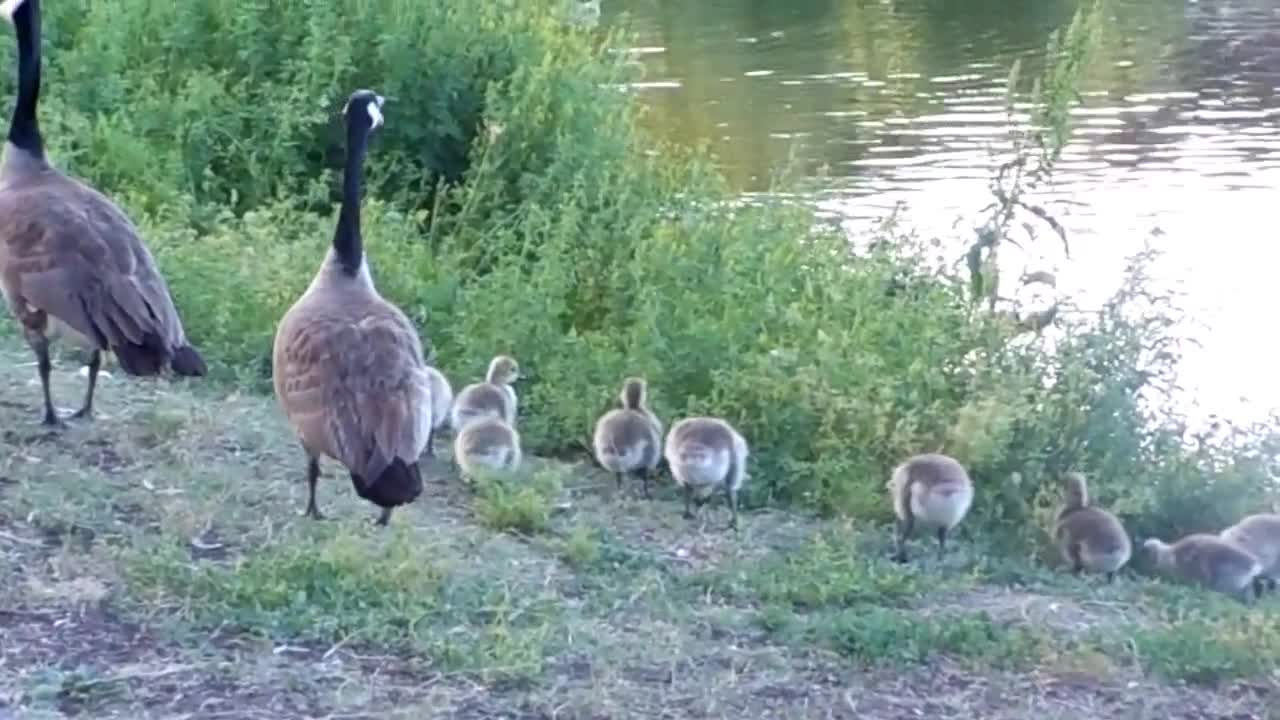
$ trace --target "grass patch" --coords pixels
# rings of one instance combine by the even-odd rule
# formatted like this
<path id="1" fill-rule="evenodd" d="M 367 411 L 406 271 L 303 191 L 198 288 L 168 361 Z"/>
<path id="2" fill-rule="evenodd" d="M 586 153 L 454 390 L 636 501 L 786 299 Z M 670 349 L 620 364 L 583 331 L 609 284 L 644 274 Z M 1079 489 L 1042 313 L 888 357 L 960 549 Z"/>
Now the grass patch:
<path id="1" fill-rule="evenodd" d="M 548 529 L 555 503 L 561 491 L 560 473 L 555 469 L 544 469 L 535 472 L 528 478 L 481 477 L 476 479 L 474 509 L 479 522 L 484 526 L 497 531 L 511 531 L 523 534 L 532 534 L 542 532 Z"/>
<path id="2" fill-rule="evenodd" d="M 165 605 L 178 603 L 189 621 L 204 627 L 226 625 L 279 642 L 313 642 L 326 647 L 339 643 L 421 655 L 442 669 L 472 671 L 487 677 L 520 678 L 539 674 L 556 614 L 544 594 L 516 592 L 487 576 L 477 577 L 432 563 L 433 553 L 402 527 L 388 535 L 340 530 L 335 534 L 314 528 L 301 528 L 232 562 L 191 564 L 186 549 L 145 544 L 124 554 L 123 565 L 131 593 L 141 602 Z"/>
<path id="3" fill-rule="evenodd" d="M 1042 658 L 1048 643 L 1041 633 L 1031 628 L 998 622 L 985 613 L 928 615 L 916 611 L 863 605 L 809 621 L 803 635 L 809 641 L 819 643 L 866 665 L 919 663 L 944 657 L 963 659 L 971 663 L 1004 669 L 1029 667 Z"/>

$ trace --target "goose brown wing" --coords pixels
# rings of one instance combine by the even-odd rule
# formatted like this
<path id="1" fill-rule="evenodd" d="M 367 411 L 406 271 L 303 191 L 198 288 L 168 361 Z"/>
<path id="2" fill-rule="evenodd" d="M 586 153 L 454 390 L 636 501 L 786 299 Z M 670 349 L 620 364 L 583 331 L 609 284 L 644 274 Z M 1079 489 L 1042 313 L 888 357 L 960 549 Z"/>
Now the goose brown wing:
<path id="1" fill-rule="evenodd" d="M 73 180 L 63 179 L 0 191 L 0 241 L 4 242 L 3 267 L 5 285 L 10 294 L 53 316 L 105 347 L 136 345 L 154 349 L 163 355 L 185 343 L 185 336 L 168 289 L 130 219 L 103 195 Z"/>
<path id="2" fill-rule="evenodd" d="M 284 339 L 280 391 L 285 410 L 307 444 L 341 461 L 353 474 L 369 480 L 377 479 L 396 457 L 409 464 L 417 461 L 425 445 L 431 419 L 429 381 L 425 372 L 420 342 L 413 328 L 401 314 L 383 309 L 357 320 L 339 314 L 307 317 L 305 312 Z"/>

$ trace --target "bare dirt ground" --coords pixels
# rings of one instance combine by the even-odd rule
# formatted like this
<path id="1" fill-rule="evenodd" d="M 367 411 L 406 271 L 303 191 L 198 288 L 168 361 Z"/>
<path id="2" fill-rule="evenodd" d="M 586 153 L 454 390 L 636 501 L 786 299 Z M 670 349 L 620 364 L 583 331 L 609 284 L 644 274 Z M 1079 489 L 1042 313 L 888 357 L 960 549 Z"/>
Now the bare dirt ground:
<path id="1" fill-rule="evenodd" d="M 480 502 L 441 461 L 432 464 L 427 492 L 380 531 L 338 467 L 326 466 L 320 505 L 331 519 L 317 523 L 299 517 L 305 501 L 301 456 L 271 399 L 212 387 L 103 378 L 97 419 L 55 434 L 37 426 L 39 389 L 29 354 L 11 342 L 0 341 L 0 718 L 258 719 L 453 718 L 484 719 L 729 718 L 1264 719 L 1277 698 L 1274 673 L 1193 686 L 1152 671 L 1124 633 L 1168 622 L 1134 578 L 1110 588 L 1026 570 L 1030 580 L 1015 587 L 989 582 L 966 551 L 907 570 L 881 560 L 884 533 L 772 509 L 747 514 L 741 534 L 724 532 L 719 513 L 706 523 L 684 521 L 669 489 L 650 502 L 585 466 L 540 463 L 549 490 Z M 78 403 L 84 383 L 70 362 L 57 370 L 56 397 L 65 407 Z M 950 633 L 957 617 L 977 628 L 972 636 Z M 1088 637 L 1114 631 L 1115 642 L 1092 646 Z"/>

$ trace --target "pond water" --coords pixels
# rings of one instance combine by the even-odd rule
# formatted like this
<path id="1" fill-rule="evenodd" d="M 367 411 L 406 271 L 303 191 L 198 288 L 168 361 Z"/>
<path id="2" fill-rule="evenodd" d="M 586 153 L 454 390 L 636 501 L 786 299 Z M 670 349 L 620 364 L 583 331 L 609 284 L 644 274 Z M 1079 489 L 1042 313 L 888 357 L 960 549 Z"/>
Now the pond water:
<path id="1" fill-rule="evenodd" d="M 646 71 L 636 90 L 652 109 L 649 119 L 658 133 L 682 142 L 709 141 L 728 178 L 744 194 L 766 189 L 770 176 L 794 154 L 804 172 L 825 178 L 810 199 L 825 211 L 837 213 L 851 232 L 869 228 L 901 203 L 900 221 L 925 234 L 968 240 L 990 198 L 988 180 L 1010 146 L 1004 94 L 1011 65 L 1020 58 L 1027 74 L 1041 67 L 1048 34 L 1071 21 L 1077 2 L 1053 0 L 603 0 L 602 25 L 622 23 L 640 36 L 630 52 Z M 1196 324 L 1186 332 L 1201 345 L 1188 349 L 1182 381 L 1197 414 L 1256 420 L 1280 404 L 1280 382 L 1275 381 L 1280 334 L 1270 330 L 1274 275 L 1280 261 L 1275 222 L 1280 203 L 1280 3 L 1275 0 L 1109 0 L 1097 52 L 1080 89 L 1083 102 L 1073 113 L 1075 131 L 1050 184 L 1035 197 L 1068 228 L 1072 242 L 1070 259 L 1048 238 L 1011 270 L 1046 269 L 1058 272 L 1059 292 L 1086 309 L 1116 289 L 1124 259 L 1149 241 L 1166 254 L 1157 268 L 1161 281 L 1182 291 Z"/>

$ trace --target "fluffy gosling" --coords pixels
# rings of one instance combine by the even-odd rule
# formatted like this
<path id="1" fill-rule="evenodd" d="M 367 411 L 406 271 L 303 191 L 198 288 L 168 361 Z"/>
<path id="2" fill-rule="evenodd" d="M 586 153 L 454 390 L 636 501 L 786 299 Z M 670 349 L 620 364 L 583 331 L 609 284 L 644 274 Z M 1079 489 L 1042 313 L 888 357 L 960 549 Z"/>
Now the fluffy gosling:
<path id="1" fill-rule="evenodd" d="M 1280 515 L 1271 513 L 1262 513 L 1248 516 L 1219 533 L 1219 537 L 1243 548 L 1259 560 L 1262 566 L 1261 572 L 1255 579 L 1254 585 L 1255 595 L 1260 596 L 1264 588 L 1275 589 L 1280 576 Z"/>
<path id="2" fill-rule="evenodd" d="M 430 390 L 432 410 L 432 422 L 430 431 L 426 442 L 424 454 L 428 457 L 434 457 L 435 438 L 440 431 L 450 424 L 452 407 L 454 399 L 452 387 L 443 373 L 429 364 L 424 368 Z"/>
<path id="3" fill-rule="evenodd" d="M 893 559 L 903 563 L 907 562 L 906 542 L 917 523 L 936 529 L 939 560 L 944 556 L 947 534 L 963 520 L 972 504 L 974 489 L 966 470 L 958 461 L 945 455 L 931 453 L 913 456 L 895 468 L 887 485 L 890 492 L 897 521 Z"/>
<path id="4" fill-rule="evenodd" d="M 518 362 L 509 356 L 500 355 L 491 360 L 484 381 L 466 386 L 454 399 L 451 414 L 451 423 L 455 433 L 461 432 L 468 423 L 486 417 L 496 417 L 514 428 L 517 409 L 517 397 L 512 385 L 520 376 Z"/>
<path id="5" fill-rule="evenodd" d="M 1090 505 L 1086 479 L 1080 473 L 1067 473 L 1063 478 L 1064 504 L 1057 514 L 1054 532 L 1054 536 L 1064 560 L 1071 565 L 1074 575 L 1086 570 L 1093 573 L 1104 573 L 1108 583 L 1113 582 L 1115 573 L 1130 560 L 1132 553 L 1131 541 L 1122 524 L 1114 515 L 1103 509 Z"/>
<path id="6" fill-rule="evenodd" d="M 692 506 L 695 498 L 700 509 L 717 489 L 723 491 L 731 513 L 730 529 L 738 529 L 738 494 L 745 480 L 748 449 L 745 439 L 728 423 L 721 419 L 708 417 L 694 417 L 681 420 L 673 425 L 665 440 L 664 454 L 676 484 L 684 490 L 684 518 L 693 519 Z"/>
<path id="7" fill-rule="evenodd" d="M 522 460 L 522 455 L 519 432 L 498 417 L 484 417 L 472 421 L 456 434 L 454 442 L 454 457 L 465 480 L 472 481 L 481 473 L 492 471 L 511 472 L 517 470 Z"/>
<path id="8" fill-rule="evenodd" d="M 1145 541 L 1144 546 L 1154 557 L 1156 567 L 1163 572 L 1203 586 L 1214 591 L 1238 596 L 1248 603 L 1248 590 L 1262 569 L 1260 561 L 1244 549 L 1215 535 L 1203 533 L 1187 535 L 1171 545 L 1154 538 Z"/>
<path id="9" fill-rule="evenodd" d="M 601 466 L 616 475 L 618 490 L 622 488 L 625 474 L 636 473 L 642 478 L 644 497 L 650 498 L 650 479 L 658 464 L 662 453 L 662 428 L 660 422 L 647 406 L 647 384 L 645 380 L 633 377 L 625 380 L 619 397 L 622 407 L 608 411 L 597 420 L 593 435 L 593 446 L 595 457 Z"/>

